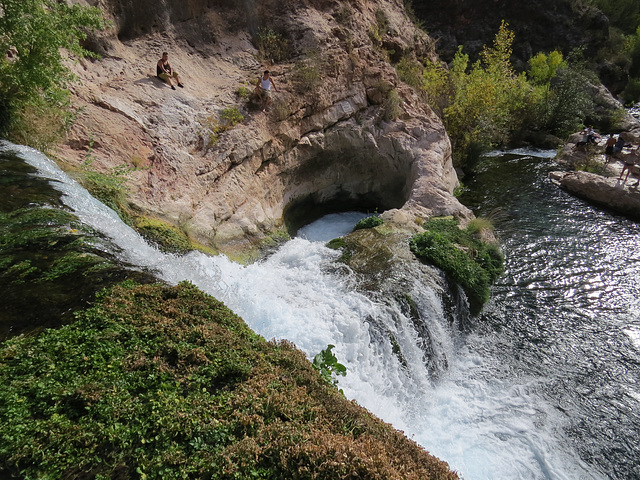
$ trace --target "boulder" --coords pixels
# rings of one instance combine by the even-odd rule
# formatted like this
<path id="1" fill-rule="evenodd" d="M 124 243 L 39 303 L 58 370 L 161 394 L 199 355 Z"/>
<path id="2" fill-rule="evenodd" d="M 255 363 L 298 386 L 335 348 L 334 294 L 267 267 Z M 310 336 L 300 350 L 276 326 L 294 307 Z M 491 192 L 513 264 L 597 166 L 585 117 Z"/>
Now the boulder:
<path id="1" fill-rule="evenodd" d="M 627 182 L 623 183 L 616 177 L 607 177 L 583 171 L 560 172 L 556 171 L 549 174 L 550 179 L 567 191 L 577 196 L 606 207 L 614 211 L 633 218 L 640 218 L 640 190 L 637 183 Z"/>

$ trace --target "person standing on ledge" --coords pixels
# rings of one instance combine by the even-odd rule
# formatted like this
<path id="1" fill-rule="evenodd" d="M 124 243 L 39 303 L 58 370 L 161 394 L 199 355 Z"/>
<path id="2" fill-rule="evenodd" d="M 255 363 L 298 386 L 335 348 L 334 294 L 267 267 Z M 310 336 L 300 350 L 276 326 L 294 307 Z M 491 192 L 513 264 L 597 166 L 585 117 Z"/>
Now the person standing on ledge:
<path id="1" fill-rule="evenodd" d="M 162 57 L 157 64 L 157 77 L 169 84 L 173 90 L 175 90 L 174 81 L 175 80 L 178 86 L 182 88 L 184 87 L 177 72 L 174 71 L 169 63 L 168 58 L 168 53 L 163 51 Z"/>
<path id="2" fill-rule="evenodd" d="M 265 112 L 271 101 L 271 88 L 272 86 L 277 93 L 278 90 L 275 84 L 271 78 L 269 70 L 265 70 L 262 76 L 263 77 L 259 77 L 256 85 L 256 91 L 259 97 L 262 101 L 262 111 Z"/>
<path id="3" fill-rule="evenodd" d="M 613 133 L 611 133 L 605 144 L 605 152 L 606 162 L 608 163 L 612 160 L 612 156 L 614 153 L 614 148 L 616 144 L 616 140 Z"/>

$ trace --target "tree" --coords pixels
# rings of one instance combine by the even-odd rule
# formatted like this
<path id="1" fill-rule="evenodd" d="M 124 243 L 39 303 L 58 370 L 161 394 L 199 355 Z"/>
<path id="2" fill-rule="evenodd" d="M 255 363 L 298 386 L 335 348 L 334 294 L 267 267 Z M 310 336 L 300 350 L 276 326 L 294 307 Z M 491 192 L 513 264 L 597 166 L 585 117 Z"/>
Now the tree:
<path id="1" fill-rule="evenodd" d="M 559 51 L 555 50 L 547 55 L 541 52 L 529 59 L 529 79 L 536 85 L 548 85 L 551 80 L 557 75 L 559 69 L 564 69 L 568 66 L 562 55 Z"/>
<path id="2" fill-rule="evenodd" d="M 459 49 L 454 58 L 450 71 L 453 93 L 450 100 L 450 105 L 444 109 L 444 122 L 453 144 L 454 152 L 458 164 L 464 164 L 476 152 L 496 144 L 502 144 L 508 141 L 511 132 L 520 127 L 522 112 L 526 107 L 531 88 L 523 74 L 517 74 L 510 61 L 511 51 L 514 35 L 503 21 L 492 45 L 484 48 L 480 60 L 476 62 L 468 69 L 469 57 Z"/>
<path id="3" fill-rule="evenodd" d="M 49 0 L 0 0 L 0 49 L 2 53 L 0 60 L 0 135 L 15 136 L 20 127 L 24 127 L 25 113 L 46 109 L 50 115 L 57 112 L 60 121 L 64 121 L 65 107 L 68 103 L 67 84 L 73 80 L 73 75 L 64 64 L 61 48 L 79 56 L 92 56 L 93 54 L 82 47 L 81 43 L 86 37 L 89 31 L 103 28 L 104 24 L 100 10 L 94 7 L 70 6 L 65 1 Z M 12 46 L 17 52 L 16 58 L 5 60 L 4 55 Z"/>

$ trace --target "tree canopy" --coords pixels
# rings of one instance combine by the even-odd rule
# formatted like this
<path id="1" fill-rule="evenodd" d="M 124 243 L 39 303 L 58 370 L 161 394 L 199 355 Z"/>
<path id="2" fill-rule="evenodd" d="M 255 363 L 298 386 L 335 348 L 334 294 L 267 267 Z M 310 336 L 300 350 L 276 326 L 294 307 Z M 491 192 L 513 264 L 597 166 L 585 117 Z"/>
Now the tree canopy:
<path id="1" fill-rule="evenodd" d="M 100 10 L 95 7 L 86 7 L 53 0 L 0 0 L 0 48 L 2 55 L 0 59 L 0 135 L 12 135 L 21 124 L 19 117 L 24 112 L 45 108 L 45 104 L 62 112 L 68 98 L 66 87 L 73 78 L 71 71 L 65 66 L 62 48 L 78 56 L 94 55 L 81 46 L 89 31 L 103 28 L 104 23 Z M 5 53 L 11 49 L 14 54 L 9 58 Z"/>

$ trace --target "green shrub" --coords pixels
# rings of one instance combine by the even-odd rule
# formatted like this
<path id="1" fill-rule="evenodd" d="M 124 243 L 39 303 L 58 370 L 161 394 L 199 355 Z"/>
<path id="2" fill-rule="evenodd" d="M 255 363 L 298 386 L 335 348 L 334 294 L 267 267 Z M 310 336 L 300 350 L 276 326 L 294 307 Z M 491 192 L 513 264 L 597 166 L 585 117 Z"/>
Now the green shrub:
<path id="1" fill-rule="evenodd" d="M 71 5 L 53 0 L 2 1 L 0 20 L 0 110 L 0 136 L 33 145 L 39 148 L 46 146 L 57 139 L 59 130 L 68 120 L 69 103 L 66 85 L 74 79 L 61 54 L 61 48 L 81 57 L 94 55 L 80 45 L 89 31 L 103 28 L 104 23 L 99 8 Z M 9 62 L 4 60 L 4 54 L 11 47 L 16 47 L 18 57 Z M 42 137 L 37 134 L 41 127 Z M 25 133 L 25 127 L 31 131 Z"/>
<path id="2" fill-rule="evenodd" d="M 600 153 L 590 152 L 582 159 L 578 161 L 574 162 L 574 169 L 578 171 L 583 171 L 600 175 L 605 175 L 607 172 L 607 165 L 600 160 L 601 156 Z"/>
<path id="3" fill-rule="evenodd" d="M 305 60 L 296 62 L 292 75 L 292 78 L 297 91 L 300 93 L 308 93 L 314 91 L 322 82 L 322 77 L 323 61 L 317 55 Z"/>
<path id="4" fill-rule="evenodd" d="M 474 234 L 478 229 L 478 224 L 464 230 L 459 229 L 456 219 L 431 219 L 423 225 L 426 231 L 413 237 L 410 241 L 410 249 L 417 257 L 434 265 L 442 270 L 456 283 L 460 285 L 467 295 L 472 314 L 478 314 L 490 296 L 490 286 L 499 276 L 503 270 L 503 258 L 498 246 L 480 241 Z"/>
<path id="5" fill-rule="evenodd" d="M 93 307 L 78 314 L 75 324 L 45 331 L 38 336 L 18 337 L 0 344 L 0 474 L 4 477 L 39 478 L 197 479 L 352 478 L 392 478 L 453 480 L 459 477 L 417 445 L 346 398 L 321 378 L 303 353 L 287 342 L 266 342 L 220 302 L 184 282 L 174 287 L 159 285 L 139 286 L 129 282 L 102 293 Z"/>
<path id="6" fill-rule="evenodd" d="M 279 95 L 273 99 L 272 104 L 272 109 L 273 115 L 277 121 L 283 121 L 289 118 L 292 113 L 290 103 L 287 95 Z"/>
<path id="7" fill-rule="evenodd" d="M 272 29 L 264 28 L 260 28 L 254 37 L 253 41 L 258 51 L 260 58 L 265 61 L 281 62 L 291 57 L 292 51 L 291 44 L 285 37 L 283 34 Z"/>
<path id="8" fill-rule="evenodd" d="M 447 69 L 440 64 L 435 64 L 428 61 L 422 73 L 422 92 L 426 100 L 435 112 L 442 118 L 445 108 L 450 105 L 453 95 L 451 78 Z"/>
<path id="9" fill-rule="evenodd" d="M 571 67 L 560 70 L 550 87 L 550 91 L 545 103 L 547 112 L 544 116 L 548 119 L 545 128 L 560 137 L 564 137 L 580 129 L 587 116 L 591 115 L 594 110 L 594 104 L 591 95 L 587 90 L 585 77 L 579 70 Z"/>
<path id="10" fill-rule="evenodd" d="M 528 76 L 535 85 L 548 85 L 557 74 L 559 70 L 567 68 L 568 66 L 561 53 L 555 50 L 547 55 L 541 52 L 537 54 L 528 61 L 529 65 Z"/>
<path id="11" fill-rule="evenodd" d="M 252 91 L 251 89 L 244 85 L 238 87 L 235 92 L 236 96 L 245 100 L 247 100 L 250 98 Z"/>
<path id="12" fill-rule="evenodd" d="M 361 229 L 372 228 L 384 224 L 383 220 L 377 215 L 373 215 L 362 219 L 356 223 L 353 230 L 355 231 Z"/>
<path id="13" fill-rule="evenodd" d="M 75 118 L 75 113 L 71 108 L 68 95 L 64 90 L 53 92 L 34 98 L 14 101 L 11 105 L 7 105 L 7 110 L 2 113 L 7 115 L 5 126 L 5 136 L 16 143 L 30 146 L 39 150 L 45 151 L 64 137 Z"/>
<path id="14" fill-rule="evenodd" d="M 127 198 L 128 188 L 126 184 L 127 180 L 127 176 L 130 170 L 126 164 L 122 164 L 112 168 L 109 173 L 103 173 L 90 170 L 91 160 L 89 157 L 89 161 L 85 163 L 83 171 L 79 173 L 77 179 L 80 184 L 89 191 L 90 194 L 116 212 L 125 223 L 131 225 L 132 221 L 132 215 Z"/>
<path id="15" fill-rule="evenodd" d="M 162 251 L 170 253 L 176 253 L 180 254 L 190 252 L 193 248 L 191 242 L 185 233 L 176 227 L 159 220 L 153 219 L 146 217 L 137 217 L 135 221 L 135 229 L 149 242 L 157 247 Z"/>
<path id="16" fill-rule="evenodd" d="M 338 24 L 345 26 L 348 26 L 354 12 L 350 4 L 347 3 L 342 6 L 337 12 L 333 14 L 333 16 Z"/>
<path id="17" fill-rule="evenodd" d="M 374 45 L 378 45 L 381 41 L 383 36 L 387 33 L 387 31 L 389 24 L 388 19 L 385 12 L 381 9 L 377 9 L 375 13 L 376 23 L 372 25 L 370 25 L 368 33 L 370 39 Z"/>
<path id="18" fill-rule="evenodd" d="M 218 114 L 209 115 L 204 121 L 204 126 L 209 135 L 207 146 L 212 147 L 218 144 L 220 134 L 232 128 L 237 124 L 244 121 L 244 117 L 237 108 L 233 107 L 222 109 Z"/>
<path id="19" fill-rule="evenodd" d="M 244 116 L 239 112 L 237 108 L 232 107 L 224 109 L 220 112 L 220 118 L 223 124 L 229 128 L 234 126 L 239 123 L 244 121 Z"/>
<path id="20" fill-rule="evenodd" d="M 399 78 L 404 82 L 411 86 L 419 92 L 424 88 L 423 77 L 423 67 L 421 63 L 408 57 L 403 57 L 395 66 L 395 68 Z"/>
<path id="21" fill-rule="evenodd" d="M 469 58 L 460 48 L 454 58 L 450 71 L 451 92 L 449 104 L 443 110 L 443 118 L 447 131 L 451 137 L 454 151 L 454 159 L 458 165 L 465 166 L 467 157 L 477 148 L 486 149 L 497 144 L 504 144 L 513 130 L 519 128 L 523 117 L 522 112 L 531 89 L 527 83 L 524 74 L 517 75 L 510 62 L 511 51 L 514 35 L 503 21 L 491 47 L 485 47 L 481 55 L 481 60 L 475 63 L 469 69 Z M 446 89 L 446 83 L 436 78 Z"/>
<path id="22" fill-rule="evenodd" d="M 384 120 L 389 121 L 396 120 L 402 113 L 402 100 L 396 90 L 392 88 L 389 92 L 387 97 L 384 102 L 383 107 L 383 116 Z"/>
<path id="23" fill-rule="evenodd" d="M 330 385 L 337 386 L 338 381 L 333 375 L 346 376 L 346 368 L 343 364 L 339 363 L 337 359 L 331 350 L 336 346 L 329 344 L 326 349 L 323 350 L 314 357 L 312 365 L 320 374 L 323 379 Z"/>
<path id="24" fill-rule="evenodd" d="M 626 105 L 632 105 L 640 101 L 640 77 L 635 79 L 630 79 L 625 89 L 622 93 L 622 97 Z"/>

